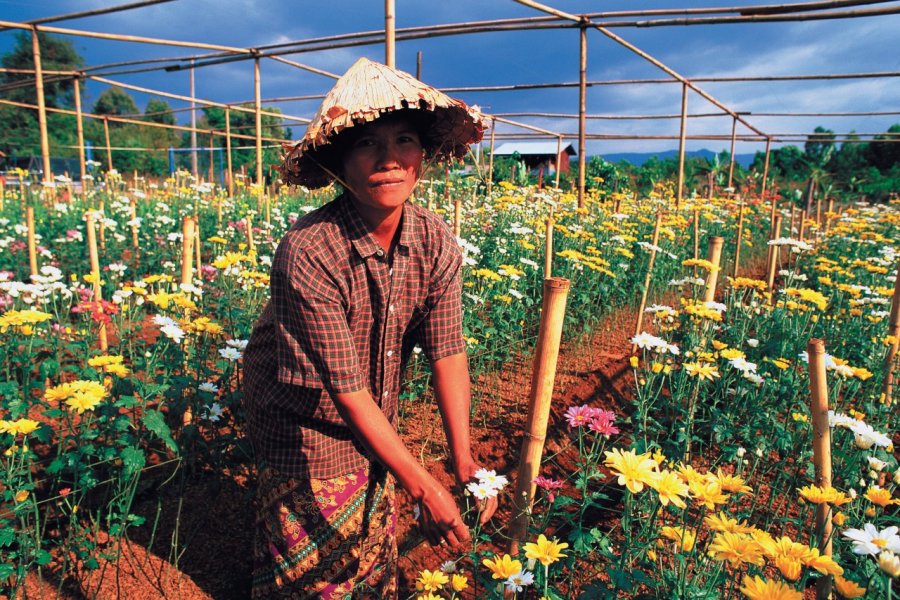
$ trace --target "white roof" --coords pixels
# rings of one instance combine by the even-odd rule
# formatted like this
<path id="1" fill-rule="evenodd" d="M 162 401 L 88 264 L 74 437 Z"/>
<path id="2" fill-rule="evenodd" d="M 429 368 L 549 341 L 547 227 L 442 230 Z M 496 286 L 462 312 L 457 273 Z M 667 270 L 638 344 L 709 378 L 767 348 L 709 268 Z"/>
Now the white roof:
<path id="1" fill-rule="evenodd" d="M 511 155 L 515 153 L 522 155 L 556 155 L 557 149 L 557 142 L 553 141 L 545 142 L 506 142 L 495 148 L 494 154 L 499 156 L 504 155 Z M 570 151 L 572 155 L 577 154 L 571 144 L 563 142 L 560 147 L 562 151 Z"/>

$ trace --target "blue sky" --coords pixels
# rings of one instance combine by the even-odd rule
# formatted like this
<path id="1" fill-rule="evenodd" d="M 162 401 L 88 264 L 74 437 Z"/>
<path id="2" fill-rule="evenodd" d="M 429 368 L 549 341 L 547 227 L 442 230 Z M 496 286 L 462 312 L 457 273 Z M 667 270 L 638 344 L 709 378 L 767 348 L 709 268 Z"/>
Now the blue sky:
<path id="1" fill-rule="evenodd" d="M 884 71 L 900 71 L 900 55 L 896 44 L 900 15 L 806 22 L 639 28 L 615 28 L 615 32 L 687 77 L 784 75 Z M 173 2 L 120 13 L 56 23 L 59 27 L 246 47 L 384 28 L 383 1 L 336 0 L 331 3 L 291 0 L 178 0 Z M 569 29 L 474 34 L 397 43 L 397 67 L 414 73 L 417 51 L 423 51 L 423 80 L 439 87 L 578 81 L 578 32 Z M 894 78 L 859 80 L 699 84 L 704 90 L 733 109 L 752 112 L 823 112 L 900 110 L 900 83 Z M 540 15 L 537 11 L 507 0 L 454 0 L 449 2 L 397 0 L 397 27 Z M 588 114 L 676 114 L 680 112 L 681 85 L 598 86 L 588 89 Z M 489 112 L 578 112 L 578 88 L 455 94 Z M 662 72 L 596 31 L 588 31 L 588 80 L 663 78 Z M 249 101 L 254 97 L 252 60 L 196 70 L 196 96 L 223 102 Z M 747 117 L 757 128 L 770 133 L 807 133 L 819 124 L 838 131 L 881 132 L 900 120 L 900 116 L 793 118 L 754 116 Z M 71 38 L 89 66 L 139 58 L 184 56 L 204 51 L 82 38 Z M 262 92 L 263 98 L 325 93 L 334 81 L 268 60 L 262 62 Z M 0 20 L 21 21 L 120 3 L 107 0 L 0 0 Z M 383 45 L 376 45 L 289 55 L 285 58 L 340 74 L 360 56 L 383 60 Z M 588 131 L 600 133 L 678 134 L 678 120 L 627 121 L 589 120 Z M 571 13 L 630 9 L 673 8 L 673 2 L 560 0 L 547 3 Z M 122 82 L 188 95 L 187 72 L 121 75 Z M 588 154 L 663 150 L 677 147 L 677 141 L 618 140 L 589 142 Z M 688 132 L 730 135 L 731 117 L 691 119 Z M 525 122 L 556 131 L 577 131 L 577 121 L 522 117 Z M 279 104 L 286 113 L 310 118 L 318 103 L 310 101 Z M 712 106 L 695 94 L 689 94 L 689 112 L 714 112 Z M 729 142 L 688 141 L 688 149 L 724 149 Z M 88 83 L 87 108 L 105 88 L 101 83 Z M 14 45 L 13 31 L 0 31 L 0 53 Z M 729 3 L 694 0 L 677 4 L 681 7 L 725 6 Z M 763 149 L 762 143 L 738 143 L 737 154 Z M 150 96 L 134 94 L 141 109 Z M 745 0 L 746 5 L 775 3 Z"/>

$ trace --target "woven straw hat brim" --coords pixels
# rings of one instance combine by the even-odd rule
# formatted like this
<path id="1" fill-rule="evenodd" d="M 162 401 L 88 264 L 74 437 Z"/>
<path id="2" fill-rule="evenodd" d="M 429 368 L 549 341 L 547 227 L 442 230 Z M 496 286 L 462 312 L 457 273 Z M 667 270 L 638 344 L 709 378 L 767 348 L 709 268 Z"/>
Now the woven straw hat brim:
<path id="1" fill-rule="evenodd" d="M 285 155 L 280 171 L 285 182 L 304 186 L 313 189 L 325 186 L 334 179 L 323 167 L 323 156 L 336 136 L 346 129 L 372 121 L 388 113 L 405 109 L 429 111 L 435 116 L 426 136 L 434 149 L 431 154 L 438 160 L 452 157 L 460 158 L 467 153 L 469 145 L 481 141 L 485 125 L 483 116 L 460 100 L 452 98 L 406 73 L 361 57 L 337 82 L 325 98 L 300 141 L 284 145 Z"/>

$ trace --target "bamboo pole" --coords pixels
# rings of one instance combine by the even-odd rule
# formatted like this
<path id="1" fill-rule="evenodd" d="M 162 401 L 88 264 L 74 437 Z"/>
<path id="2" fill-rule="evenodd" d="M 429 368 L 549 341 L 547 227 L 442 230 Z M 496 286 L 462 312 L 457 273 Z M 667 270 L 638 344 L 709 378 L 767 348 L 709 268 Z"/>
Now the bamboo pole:
<path id="1" fill-rule="evenodd" d="M 554 186 L 557 191 L 559 189 L 560 177 L 562 165 L 562 143 L 563 139 L 561 135 L 557 139 L 557 144 L 555 177 L 555 181 Z M 568 161 L 568 155 L 567 158 Z"/>
<path id="2" fill-rule="evenodd" d="M 585 203 L 586 151 L 586 142 L 585 138 L 586 128 L 586 91 L 587 47 L 587 27 L 583 25 L 579 28 L 580 34 L 580 59 L 579 82 L 579 126 L 578 135 L 579 153 L 578 196 L 578 207 L 583 208 Z"/>
<path id="3" fill-rule="evenodd" d="M 490 148 L 490 154 L 488 170 L 488 175 L 486 184 L 487 188 L 487 197 L 491 197 L 492 187 L 493 173 L 496 126 L 496 121 L 492 116 L 491 125 Z"/>
<path id="4" fill-rule="evenodd" d="M 742 244 L 745 206 L 745 195 L 742 193 L 740 197 L 739 211 L 737 231 L 734 263 L 733 276 L 735 279 L 739 276 L 740 260 L 740 256 Z"/>
<path id="5" fill-rule="evenodd" d="M 196 179 L 199 176 L 198 169 L 197 136 L 196 127 L 195 76 L 194 61 L 191 59 L 189 71 L 189 91 L 191 100 L 190 103 L 190 120 L 191 132 L 190 136 L 191 148 L 191 170 L 192 174 Z"/>
<path id="6" fill-rule="evenodd" d="M 805 230 L 807 218 L 808 218 L 807 212 L 804 208 L 801 212 L 799 229 L 798 238 L 801 242 L 805 240 Z"/>
<path id="7" fill-rule="evenodd" d="M 214 158 L 214 154 L 215 150 L 214 143 L 214 136 L 210 135 L 208 152 L 209 158 L 208 176 L 208 180 L 210 184 L 215 184 Z"/>
<path id="8" fill-rule="evenodd" d="M 257 184 L 261 189 L 265 181 L 262 169 L 263 164 L 262 151 L 262 144 L 261 103 L 260 61 L 260 60 L 257 56 L 254 63 L 255 110 L 256 142 L 256 157 L 257 179 Z"/>
<path id="9" fill-rule="evenodd" d="M 766 146 L 765 153 L 763 174 L 760 194 L 760 198 L 764 201 L 767 187 L 767 180 L 769 171 L 771 148 L 771 137 L 766 137 Z"/>
<path id="10" fill-rule="evenodd" d="M 719 236 L 714 236 L 709 239 L 708 260 L 712 266 L 709 271 L 704 296 L 704 302 L 710 302 L 714 300 L 716 289 L 723 242 L 723 238 Z"/>
<path id="11" fill-rule="evenodd" d="M 679 147 L 679 159 L 677 189 L 676 200 L 676 213 L 679 209 L 683 198 L 684 178 L 685 149 L 686 141 L 687 114 L 688 92 L 688 85 L 683 82 L 682 87 L 681 112 Z"/>
<path id="12" fill-rule="evenodd" d="M 86 215 L 86 221 L 87 239 L 91 272 L 93 280 L 93 302 L 100 304 L 102 300 L 102 293 L 100 283 L 100 273 L 99 260 L 93 214 L 89 211 Z M 101 351 L 105 352 L 108 348 L 107 331 L 105 322 L 101 320 L 99 328 L 98 337 L 99 344 Z"/>
<path id="13" fill-rule="evenodd" d="M 137 215 L 137 203 L 136 199 L 133 195 L 130 200 L 130 217 L 132 221 L 131 229 L 132 237 L 132 248 L 134 259 L 134 263 L 135 269 L 139 264 L 139 250 L 140 252 L 138 233 L 138 227 L 136 223 Z"/>
<path id="14" fill-rule="evenodd" d="M 30 274 L 32 278 L 38 274 L 38 268 L 36 246 L 34 210 L 33 206 L 27 206 L 26 210 L 27 239 L 29 262 Z M 23 196 L 24 198 L 24 192 L 21 192 Z"/>
<path id="15" fill-rule="evenodd" d="M 198 281 L 202 281 L 202 274 L 201 270 L 202 266 L 201 259 L 201 252 L 202 248 L 201 245 L 202 241 L 200 227 L 200 222 L 199 219 L 195 221 L 194 228 L 194 239 L 195 261 L 196 265 L 195 269 Z"/>
<path id="16" fill-rule="evenodd" d="M 828 203 L 827 210 L 824 216 L 825 221 L 824 230 L 824 234 L 827 235 L 829 230 L 830 224 L 831 214 L 833 213 L 834 203 L 834 199 L 829 197 Z"/>
<path id="17" fill-rule="evenodd" d="M 635 336 L 639 335 L 642 331 L 642 322 L 650 287 L 655 259 L 662 219 L 662 213 L 660 210 L 657 214 L 651 242 L 652 246 L 646 274 L 640 302 L 635 330 Z M 636 344 L 632 346 L 632 353 L 636 352 L 637 348 Z"/>
<path id="18" fill-rule="evenodd" d="M 775 245 L 769 245 L 767 269 L 767 287 L 770 292 L 774 292 L 774 287 L 775 277 L 779 264 L 779 246 Z M 770 234 L 770 241 L 778 239 L 780 236 L 783 216 L 778 213 L 775 217 Z"/>
<path id="19" fill-rule="evenodd" d="M 107 116 L 103 116 L 103 122 L 107 159 L 107 171 L 109 172 L 113 170 L 113 164 L 111 151 L 111 147 L 109 125 L 109 119 Z"/>
<path id="20" fill-rule="evenodd" d="M 813 459 L 815 471 L 815 483 L 818 487 L 826 489 L 832 487 L 831 440 L 828 413 L 828 391 L 826 373 L 824 340 L 818 339 L 810 339 L 807 348 L 810 381 L 809 386 L 811 397 L 811 416 L 813 431 Z M 831 509 L 827 502 L 816 504 L 816 535 L 818 548 L 823 555 L 831 557 L 832 553 L 832 526 L 830 516 Z M 831 597 L 832 580 L 831 576 L 823 576 L 818 578 L 816 586 L 816 596 L 817 600 Z"/>
<path id="21" fill-rule="evenodd" d="M 41 52 L 37 26 L 31 26 L 32 47 L 35 75 L 35 82 L 38 106 L 38 115 L 42 161 L 43 167 L 43 182 L 53 182 L 53 175 L 51 170 L 49 142 L 44 87 Z"/>
<path id="22" fill-rule="evenodd" d="M 422 51 L 417 51 L 416 60 L 416 79 L 420 81 L 422 77 Z"/>
<path id="23" fill-rule="evenodd" d="M 86 180 L 86 172 L 85 147 L 84 138 L 83 119 L 80 88 L 80 78 L 73 78 L 74 92 L 74 97 L 76 112 L 76 122 L 80 177 L 82 184 L 82 196 L 85 192 Z"/>
<path id="24" fill-rule="evenodd" d="M 395 4 L 394 0 L 385 0 L 385 65 L 395 68 L 395 40 L 396 36 L 395 29 Z"/>
<path id="25" fill-rule="evenodd" d="M 734 152 L 735 154 L 736 130 L 738 117 L 735 115 L 732 121 L 732 126 L 730 150 L 729 171 L 727 188 L 733 188 L 733 177 L 735 161 Z"/>
<path id="26" fill-rule="evenodd" d="M 461 234 L 461 215 L 462 203 L 460 197 L 456 197 L 454 201 L 454 219 L 453 230 L 455 238 L 459 238 Z"/>
<path id="27" fill-rule="evenodd" d="M 103 199 L 100 199 L 98 211 L 100 219 L 98 223 L 99 237 L 99 246 L 100 250 L 105 250 L 105 203 Z"/>
<path id="28" fill-rule="evenodd" d="M 545 263 L 544 276 L 546 280 L 552 278 L 553 248 L 553 237 L 554 219 L 552 209 L 546 220 L 545 241 Z"/>
<path id="29" fill-rule="evenodd" d="M 193 270 L 192 262 L 194 238 L 195 224 L 194 218 L 189 216 L 184 216 L 182 226 L 182 255 L 181 284 L 186 285 L 191 284 L 193 279 L 192 268 Z"/>
<path id="30" fill-rule="evenodd" d="M 252 256 L 256 253 L 254 240 L 253 236 L 252 221 L 252 215 L 247 215 L 245 220 L 247 232 L 248 255 Z"/>
<path id="31" fill-rule="evenodd" d="M 882 401 L 889 406 L 893 405 L 892 394 L 892 390 L 894 378 L 893 373 L 894 362 L 898 352 L 900 333 L 900 267 L 895 280 L 894 292 L 889 320 L 888 335 L 894 338 L 888 348 L 884 362 L 883 395 Z"/>
<path id="32" fill-rule="evenodd" d="M 225 108 L 226 144 L 226 161 L 228 194 L 229 198 L 233 198 L 234 192 L 232 154 L 231 136 L 230 113 L 230 108 Z"/>
<path id="33" fill-rule="evenodd" d="M 822 198 L 818 197 L 816 201 L 816 237 L 818 238 L 822 228 Z"/>
<path id="34" fill-rule="evenodd" d="M 570 284 L 569 280 L 557 277 L 545 279 L 540 328 L 535 353 L 529 400 L 529 408 L 516 483 L 516 492 L 513 497 L 513 514 L 509 529 L 511 554 L 517 554 L 519 545 L 526 533 L 535 490 L 534 479 L 538 474 L 546 435 L 568 292 Z"/>
<path id="35" fill-rule="evenodd" d="M 693 211 L 693 257 L 695 260 L 699 259 L 699 222 L 700 212 L 699 208 L 695 204 Z M 695 272 L 696 275 L 696 269 Z"/>

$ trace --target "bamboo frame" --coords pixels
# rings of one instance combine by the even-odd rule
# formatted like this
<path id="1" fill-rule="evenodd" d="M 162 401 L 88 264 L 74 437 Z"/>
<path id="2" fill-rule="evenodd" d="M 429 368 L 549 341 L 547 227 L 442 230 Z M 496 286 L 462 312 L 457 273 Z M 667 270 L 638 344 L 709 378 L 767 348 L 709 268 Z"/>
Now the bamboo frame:
<path id="1" fill-rule="evenodd" d="M 44 86 L 40 45 L 38 31 L 36 26 L 31 25 L 32 51 L 35 70 L 35 82 L 38 107 L 38 115 L 40 139 L 42 161 L 43 167 L 43 182 L 53 182 L 53 176 L 51 168 L 49 143 Z"/>
<path id="2" fill-rule="evenodd" d="M 544 276 L 546 280 L 552 278 L 553 254 L 553 237 L 554 219 L 552 209 L 546 220 L 545 229 L 545 255 Z"/>
<path id="3" fill-rule="evenodd" d="M 395 68 L 395 58 L 396 54 L 395 49 L 396 42 L 395 13 L 395 4 L 394 0 L 385 0 L 385 65 Z"/>
<path id="4" fill-rule="evenodd" d="M 825 360 L 825 345 L 822 339 L 810 339 L 807 346 L 810 379 L 809 384 L 811 399 L 811 416 L 813 432 L 813 460 L 815 471 L 815 484 L 821 488 L 830 488 L 832 483 L 831 439 L 828 415 L 828 391 Z M 827 501 L 816 505 L 816 539 L 818 548 L 823 555 L 831 557 L 832 553 L 832 527 L 830 515 L 831 509 Z M 816 582 L 816 599 L 830 598 L 832 583 L 832 576 L 822 576 Z"/>
<path id="5" fill-rule="evenodd" d="M 779 264 L 779 258 L 780 250 L 778 245 L 770 245 L 768 253 L 767 272 L 767 287 L 770 292 L 774 293 L 775 289 L 775 278 Z M 773 221 L 770 234 L 770 240 L 774 240 L 780 237 L 783 218 L 781 214 L 776 214 Z"/>
<path id="6" fill-rule="evenodd" d="M 233 198 L 234 194 L 233 169 L 231 135 L 230 112 L 230 108 L 225 108 L 225 123 L 226 127 L 225 131 L 226 143 L 226 166 L 227 170 L 226 177 L 228 194 L 229 198 Z"/>
<path id="7" fill-rule="evenodd" d="M 586 153 L 586 141 L 585 137 L 586 131 L 586 93 L 587 47 L 587 28 L 582 20 L 579 30 L 580 48 L 579 87 L 579 118 L 578 141 L 579 150 L 578 169 L 578 207 L 583 209 L 585 201 Z"/>
<path id="8" fill-rule="evenodd" d="M 687 84 L 682 83 L 681 114 L 678 159 L 678 170 L 677 189 L 675 211 L 679 210 L 683 199 L 684 177 L 685 152 L 686 140 L 688 89 Z"/>
<path id="9" fill-rule="evenodd" d="M 83 118 L 80 85 L 80 78 L 73 78 L 74 96 L 76 112 L 76 123 L 80 176 L 82 183 L 82 190 L 84 194 L 84 184 L 86 177 L 86 169 L 85 148 Z"/>
<path id="10" fill-rule="evenodd" d="M 185 216 L 182 223 L 182 244 L 181 285 L 188 285 L 192 284 L 193 278 L 193 268 L 192 263 L 193 251 L 193 247 L 195 236 L 195 222 L 193 217 Z"/>
<path id="11" fill-rule="evenodd" d="M 704 302 L 710 302 L 714 300 L 718 278 L 719 267 L 721 258 L 721 254 L 724 240 L 719 236 L 710 237 L 707 259 L 712 265 L 707 277 L 706 287 L 704 293 Z"/>
<path id="12" fill-rule="evenodd" d="M 193 61 L 191 61 L 191 67 L 189 70 L 189 81 L 190 105 L 190 122 L 191 130 L 190 134 L 191 146 L 191 170 L 192 174 L 196 179 L 198 176 L 198 164 L 197 143 L 196 120 L 195 85 L 195 70 L 193 67 Z"/>
<path id="13" fill-rule="evenodd" d="M 36 246 L 35 224 L 34 215 L 34 208 L 28 205 L 25 209 L 26 216 L 27 236 L 27 242 L 29 262 L 29 269 L 31 278 L 38 275 L 38 268 Z"/>
<path id="14" fill-rule="evenodd" d="M 656 247 L 658 244 L 662 218 L 662 213 L 660 210 L 657 214 L 651 242 L 653 247 L 650 251 L 650 256 L 645 277 L 637 318 L 634 336 L 640 335 L 642 328 L 644 311 L 648 297 L 652 277 L 652 273 L 656 254 Z M 631 351 L 633 355 L 637 349 L 637 345 L 633 343 Z"/>
<path id="15" fill-rule="evenodd" d="M 893 342 L 889 345 L 885 356 L 883 370 L 884 368 L 882 394 L 883 392 L 882 402 L 889 406 L 893 405 L 893 397 L 892 397 L 894 377 L 893 370 L 895 359 L 898 353 L 900 333 L 900 265 L 898 265 L 898 271 L 895 279 L 895 283 L 889 320 L 888 335 L 894 338 Z"/>
<path id="16" fill-rule="evenodd" d="M 488 170 L 488 175 L 486 184 L 487 190 L 487 196 L 490 197 L 492 192 L 492 186 L 495 144 L 496 124 L 496 118 L 492 117 L 491 125 L 490 146 L 490 154 Z"/>
<path id="17" fill-rule="evenodd" d="M 731 141 L 730 145 L 729 160 L 728 182 L 727 186 L 729 189 L 733 189 L 733 179 L 735 160 L 736 129 L 737 127 L 737 116 L 735 116 L 732 121 Z"/>
<path id="18" fill-rule="evenodd" d="M 733 278 L 738 278 L 740 265 L 740 256 L 743 238 L 743 229 L 745 209 L 745 198 L 744 193 L 740 195 L 739 211 L 735 251 L 733 274 Z"/>
<path id="19" fill-rule="evenodd" d="M 265 179 L 262 169 L 262 154 L 261 93 L 260 61 L 257 56 L 254 63 L 255 111 L 256 137 L 256 154 L 257 186 L 263 187 Z"/>
<path id="20" fill-rule="evenodd" d="M 771 137 L 767 137 L 766 142 L 764 164 L 760 195 L 761 199 L 764 201 L 766 193 L 770 162 L 771 146 Z"/>
<path id="21" fill-rule="evenodd" d="M 89 212 L 85 215 L 86 223 L 87 241 L 91 273 L 93 280 L 93 301 L 100 304 L 102 300 L 102 293 L 100 285 L 100 274 L 99 259 L 93 214 Z M 107 336 L 106 323 L 101 320 L 99 326 L 98 339 L 100 350 L 104 352 L 108 349 L 108 341 Z"/>
<path id="22" fill-rule="evenodd" d="M 516 482 L 516 492 L 513 497 L 513 515 L 509 526 L 510 552 L 516 555 L 519 545 L 527 532 L 528 519 L 535 492 L 534 478 L 538 475 L 548 424 L 566 305 L 570 284 L 569 280 L 559 277 L 546 279 L 544 284 L 541 320 L 535 352 L 529 399 L 529 407 Z"/>
<path id="23" fill-rule="evenodd" d="M 114 167 L 113 168 L 113 163 L 111 151 L 110 133 L 109 126 L 109 117 L 105 115 L 102 117 L 103 125 L 105 142 L 106 146 L 107 162 L 107 167 L 108 171 L 112 171 Z"/>

